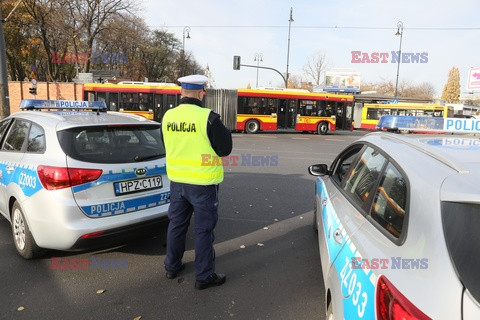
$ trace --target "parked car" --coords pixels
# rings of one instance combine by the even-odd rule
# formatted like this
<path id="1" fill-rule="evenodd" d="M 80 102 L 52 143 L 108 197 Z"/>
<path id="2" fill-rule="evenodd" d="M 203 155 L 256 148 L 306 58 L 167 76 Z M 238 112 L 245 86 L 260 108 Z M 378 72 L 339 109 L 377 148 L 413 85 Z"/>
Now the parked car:
<path id="1" fill-rule="evenodd" d="M 11 115 L 0 122 L 0 212 L 11 224 L 15 247 L 20 255 L 27 259 L 35 257 L 47 249 L 70 250 L 84 249 L 122 241 L 135 234 L 144 233 L 166 223 L 169 198 L 169 181 L 166 176 L 165 155 L 161 134 L 160 124 L 138 116 L 107 111 L 104 102 L 29 100 L 23 100 L 20 107 L 24 110 Z"/>
<path id="2" fill-rule="evenodd" d="M 325 164 L 316 164 L 308 167 L 309 173 L 317 177 L 315 185 L 314 226 L 318 233 L 321 265 L 325 287 L 327 319 L 480 319 L 480 278 L 478 268 L 480 264 L 480 151 L 479 137 L 455 135 L 400 135 L 383 132 L 376 132 L 364 136 L 341 152 L 329 167 Z"/>

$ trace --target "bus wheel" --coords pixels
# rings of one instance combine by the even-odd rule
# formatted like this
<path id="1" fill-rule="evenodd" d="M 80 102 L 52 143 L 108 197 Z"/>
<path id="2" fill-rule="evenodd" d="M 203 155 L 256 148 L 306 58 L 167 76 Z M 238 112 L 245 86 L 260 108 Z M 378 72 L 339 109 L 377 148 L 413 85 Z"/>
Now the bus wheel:
<path id="1" fill-rule="evenodd" d="M 322 122 L 318 125 L 317 129 L 317 133 L 319 134 L 324 135 L 328 132 L 328 124 L 326 122 Z"/>
<path id="2" fill-rule="evenodd" d="M 260 127 L 258 121 L 254 120 L 249 120 L 246 124 L 245 129 L 246 133 L 257 133 L 259 131 Z"/>

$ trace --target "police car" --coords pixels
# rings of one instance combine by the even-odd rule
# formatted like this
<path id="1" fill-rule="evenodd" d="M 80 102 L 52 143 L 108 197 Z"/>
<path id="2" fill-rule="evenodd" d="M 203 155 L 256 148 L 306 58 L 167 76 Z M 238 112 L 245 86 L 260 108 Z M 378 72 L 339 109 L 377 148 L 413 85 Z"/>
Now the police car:
<path id="1" fill-rule="evenodd" d="M 156 228 L 166 220 L 169 200 L 169 184 L 165 168 L 165 153 L 162 140 L 160 124 L 138 116 L 106 111 L 105 102 L 34 100 L 23 100 L 20 107 L 23 111 L 12 114 L 0 122 L 0 212 L 11 224 L 15 247 L 20 255 L 27 259 L 35 257 L 46 249 L 70 250 L 83 249 L 124 240 L 129 236 Z"/>
<path id="2" fill-rule="evenodd" d="M 309 167 L 309 173 L 317 177 L 315 187 L 314 226 L 318 233 L 321 265 L 325 287 L 327 319 L 480 319 L 480 141 L 477 135 L 403 135 L 381 132 L 376 132 L 364 136 L 341 152 L 330 166 L 318 164 Z"/>

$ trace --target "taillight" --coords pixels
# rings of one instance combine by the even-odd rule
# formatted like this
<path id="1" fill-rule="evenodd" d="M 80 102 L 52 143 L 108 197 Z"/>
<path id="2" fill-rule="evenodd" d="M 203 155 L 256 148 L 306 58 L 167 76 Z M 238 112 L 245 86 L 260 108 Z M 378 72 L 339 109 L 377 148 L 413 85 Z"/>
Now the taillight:
<path id="1" fill-rule="evenodd" d="M 103 171 L 100 169 L 92 169 L 70 168 L 60 167 L 44 166 L 40 165 L 37 169 L 38 176 L 43 186 L 48 190 L 54 190 L 71 187 L 77 185 L 97 180 L 101 175 Z"/>
<path id="2" fill-rule="evenodd" d="M 400 293 L 386 277 L 381 276 L 378 280 L 376 292 L 376 312 L 378 320 L 431 320 L 431 318 L 427 316 L 414 305 L 401 293 Z"/>

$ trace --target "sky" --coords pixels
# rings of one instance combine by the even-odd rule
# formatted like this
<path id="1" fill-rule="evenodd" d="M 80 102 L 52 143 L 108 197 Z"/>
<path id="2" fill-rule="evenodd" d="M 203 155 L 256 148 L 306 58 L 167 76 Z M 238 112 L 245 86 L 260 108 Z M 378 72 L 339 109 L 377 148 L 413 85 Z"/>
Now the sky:
<path id="1" fill-rule="evenodd" d="M 435 87 L 436 95 L 440 96 L 447 80 L 449 70 L 453 67 L 459 68 L 462 94 L 467 92 L 467 78 L 470 67 L 480 67 L 480 22 L 478 18 L 480 4 L 479 0 L 405 0 L 401 1 L 359 0 L 208 0 L 201 1 L 184 0 L 143 0 L 143 9 L 140 13 L 150 28 L 164 30 L 174 34 L 182 44 L 185 26 L 190 28 L 190 38 L 184 41 L 186 52 L 192 54 L 200 65 L 209 67 L 214 87 L 229 89 L 244 88 L 250 85 L 255 88 L 257 81 L 257 68 L 242 67 L 238 70 L 233 70 L 233 55 L 241 56 L 241 64 L 258 65 L 254 55 L 263 55 L 259 66 L 273 68 L 285 74 L 288 65 L 289 75 L 308 82 L 303 70 L 308 60 L 325 53 L 329 70 L 345 69 L 360 72 L 362 83 L 388 81 L 395 83 L 398 64 L 392 61 L 392 51 L 399 51 L 400 37 L 396 35 L 398 21 L 404 25 L 401 48 L 402 53 L 423 54 L 423 63 L 399 63 L 399 83 L 408 82 L 412 84 L 430 83 Z M 284 87 L 284 81 L 277 72 L 258 68 L 258 87 Z M 367 63 L 365 56 L 371 59 L 374 52 L 389 54 L 384 63 Z M 352 63 L 352 51 L 361 51 L 360 55 L 355 58 L 362 63 Z M 289 26 L 290 8 L 294 21 Z"/>

